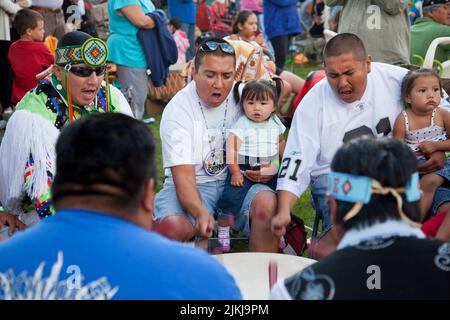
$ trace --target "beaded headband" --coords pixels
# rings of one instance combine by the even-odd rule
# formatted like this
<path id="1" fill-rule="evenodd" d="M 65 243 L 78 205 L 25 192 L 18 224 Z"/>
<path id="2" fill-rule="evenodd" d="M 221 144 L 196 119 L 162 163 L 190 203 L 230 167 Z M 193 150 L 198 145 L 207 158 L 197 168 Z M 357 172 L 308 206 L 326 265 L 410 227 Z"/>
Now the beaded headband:
<path id="1" fill-rule="evenodd" d="M 101 66 L 105 64 L 108 58 L 108 49 L 106 44 L 103 40 L 96 38 L 89 38 L 80 46 L 68 46 L 60 47 L 56 49 L 56 64 L 63 66 L 69 64 L 73 65 L 78 64 L 85 64 L 92 67 L 96 67 Z"/>
<path id="2" fill-rule="evenodd" d="M 335 172 L 331 171 L 329 175 L 328 193 L 338 200 L 355 203 L 354 207 L 346 214 L 343 220 L 346 221 L 356 216 L 359 212 L 364 204 L 369 204 L 372 194 L 379 194 L 383 195 L 390 194 L 396 198 L 398 210 L 401 218 L 410 224 L 410 225 L 417 226 L 418 224 L 409 219 L 403 212 L 402 207 L 403 201 L 399 193 L 405 193 L 407 202 L 412 202 L 420 200 L 421 195 L 419 185 L 419 174 L 416 172 L 412 174 L 410 179 L 405 187 L 395 188 L 382 186 L 377 180 L 364 176 L 358 176 L 345 173 Z"/>

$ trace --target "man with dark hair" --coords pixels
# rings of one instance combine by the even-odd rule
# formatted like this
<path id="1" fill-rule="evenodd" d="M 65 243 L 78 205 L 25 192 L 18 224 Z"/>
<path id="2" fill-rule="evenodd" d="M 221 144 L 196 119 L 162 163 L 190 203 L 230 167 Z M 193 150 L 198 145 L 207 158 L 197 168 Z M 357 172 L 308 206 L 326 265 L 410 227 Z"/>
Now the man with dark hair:
<path id="1" fill-rule="evenodd" d="M 217 260 L 200 250 L 170 241 L 151 231 L 152 225 L 155 179 L 155 145 L 150 132 L 143 123 L 125 115 L 111 113 L 92 115 L 75 122 L 63 130 L 56 145 L 57 171 L 52 189 L 54 204 L 58 212 L 53 218 L 42 221 L 38 226 L 17 235 L 0 245 L 0 274 L 3 299 L 190 299 L 241 299 L 241 295 L 233 278 Z"/>
<path id="2" fill-rule="evenodd" d="M 331 183 L 328 189 L 333 223 L 342 227 L 345 232 L 336 252 L 325 259 L 276 284 L 271 293 L 271 299 L 331 300 L 336 299 L 450 299 L 450 242 L 435 240 L 426 240 L 424 233 L 416 226 L 420 216 L 418 202 L 420 195 L 416 158 L 408 146 L 397 140 L 390 138 L 375 139 L 371 138 L 361 138 L 346 144 L 337 151 L 331 165 Z"/>
<path id="3" fill-rule="evenodd" d="M 224 153 L 227 131 L 241 115 L 241 110 L 232 97 L 236 57 L 233 47 L 225 40 L 218 38 L 205 39 L 199 47 L 194 60 L 193 80 L 169 102 L 163 113 L 160 130 L 166 179 L 163 188 L 156 196 L 155 210 L 156 230 L 173 239 L 180 241 L 188 241 L 195 236 L 207 238 L 211 237 L 214 227 L 214 216 L 217 212 L 217 204 L 223 190 L 227 172 L 227 168 Z M 234 229 L 243 230 L 246 235 L 250 235 L 249 250 L 255 251 L 277 252 L 279 239 L 273 235 L 270 229 L 270 222 L 276 203 L 275 192 L 265 185 L 256 182 L 268 182 L 274 175 L 262 175 L 261 171 L 246 170 L 246 174 L 249 179 L 256 183 L 248 192 L 234 225 Z M 249 220 L 253 221 L 250 230 Z"/>
<path id="4" fill-rule="evenodd" d="M 272 229 L 279 234 L 283 234 L 290 219 L 290 213 L 297 200 L 311 183 L 312 202 L 317 214 L 322 215 L 324 230 L 330 225 L 329 212 L 326 194 L 328 180 L 329 166 L 336 151 L 342 144 L 355 138 L 367 134 L 379 137 L 391 135 L 396 116 L 403 110 L 403 102 L 400 95 L 402 81 L 408 70 L 387 64 L 372 62 L 371 55 L 361 58 L 365 51 L 362 42 L 356 35 L 345 33 L 334 37 L 326 44 L 324 59 L 326 78 L 313 87 L 300 103 L 294 116 L 278 178 L 278 212 L 272 222 Z M 444 162 L 445 154 L 437 151 L 420 169 L 425 173 L 441 166 Z M 444 98 L 440 105 L 449 103 Z"/>
<path id="5" fill-rule="evenodd" d="M 358 62 L 364 63 L 367 59 L 367 53 L 364 45 L 361 39 L 355 35 L 351 34 L 347 34 L 347 35 L 339 37 L 339 41 L 330 39 L 329 43 L 325 47 L 323 52 L 323 56 L 324 60 L 329 57 L 335 57 L 351 52 L 355 60 L 360 61 Z M 353 50 L 349 50 L 350 47 Z"/>
<path id="6" fill-rule="evenodd" d="M 415 55 L 425 58 L 425 56 L 429 46 L 434 39 L 441 37 L 450 37 L 450 0 L 425 0 L 422 5 L 423 9 L 423 17 L 417 19 L 411 29 L 411 63 L 417 64 L 421 65 L 421 61 Z M 437 47 L 434 59 L 444 63 L 450 56 L 450 45 L 441 45 Z"/>
<path id="7" fill-rule="evenodd" d="M 34 225 L 41 219 L 51 215 L 54 211 L 51 202 L 50 186 L 53 179 L 55 168 L 55 160 L 54 145 L 61 129 L 68 124 L 86 115 L 101 112 L 120 112 L 128 115 L 132 114 L 127 101 L 120 91 L 108 83 L 107 72 L 108 51 L 106 43 L 83 32 L 75 31 L 64 35 L 58 43 L 53 70 L 38 82 L 37 86 L 28 92 L 16 106 L 16 110 L 9 120 L 0 148 L 0 201 L 6 210 L 15 215 L 28 226 Z"/>

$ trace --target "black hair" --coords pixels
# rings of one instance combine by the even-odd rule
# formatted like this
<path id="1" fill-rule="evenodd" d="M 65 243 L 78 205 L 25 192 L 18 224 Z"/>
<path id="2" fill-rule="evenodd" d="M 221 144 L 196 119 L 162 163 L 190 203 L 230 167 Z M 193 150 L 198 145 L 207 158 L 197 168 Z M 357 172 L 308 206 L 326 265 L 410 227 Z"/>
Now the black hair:
<path id="1" fill-rule="evenodd" d="M 217 50 L 213 51 L 205 51 L 201 50 L 201 47 L 207 42 L 212 41 L 210 42 L 224 43 L 229 44 L 231 47 L 231 44 L 225 40 L 221 38 L 213 37 L 208 37 L 210 38 L 206 38 L 200 43 L 195 55 L 194 60 L 194 66 L 196 70 L 199 70 L 201 64 L 203 60 L 203 57 L 207 55 L 212 55 L 222 57 L 228 57 L 232 56 L 234 61 L 234 66 L 236 62 L 236 56 L 225 52 L 219 47 Z"/>
<path id="2" fill-rule="evenodd" d="M 142 195 L 144 185 L 152 178 L 156 181 L 155 176 L 155 162 L 154 158 L 155 146 L 151 132 L 142 122 L 120 113 L 104 113 L 83 117 L 62 130 L 56 145 L 56 173 L 52 188 L 53 201 L 56 207 L 61 199 L 71 196 L 105 196 L 112 207 L 126 208 L 131 210 L 137 209 Z M 119 192 L 109 192 L 115 189 Z"/>
<path id="3" fill-rule="evenodd" d="M 248 99 L 253 100 L 273 100 L 276 114 L 279 115 L 279 110 L 278 101 L 282 87 L 282 79 L 278 77 L 274 77 L 272 80 L 274 84 L 267 80 L 261 79 L 246 81 L 241 95 L 239 92 L 239 88 L 243 83 L 242 81 L 238 81 L 234 86 L 233 92 L 233 96 L 236 103 L 241 105 L 242 108 L 243 102 Z"/>
<path id="4" fill-rule="evenodd" d="M 248 19 L 251 15 L 255 15 L 256 16 L 254 12 L 247 10 L 243 10 L 238 13 L 233 21 L 232 28 L 232 34 L 237 34 L 240 32 L 239 28 L 239 24 L 244 25 Z"/>
<path id="5" fill-rule="evenodd" d="M 44 19 L 42 15 L 38 12 L 34 10 L 30 9 L 22 9 L 18 11 L 14 17 L 14 26 L 19 35 L 21 36 L 25 34 L 27 29 L 33 29 L 37 28 L 39 20 L 40 21 L 44 21 Z"/>
<path id="6" fill-rule="evenodd" d="M 179 18 L 178 17 L 174 17 L 170 19 L 169 24 L 173 25 L 176 31 L 177 30 L 181 29 L 181 22 Z"/>
<path id="7" fill-rule="evenodd" d="M 400 188 L 406 186 L 412 174 L 418 170 L 417 165 L 417 159 L 411 150 L 405 143 L 393 138 L 376 138 L 365 136 L 350 141 L 339 148 L 332 161 L 331 166 L 331 171 L 346 173 L 354 175 L 370 177 L 376 180 L 384 187 Z M 356 216 L 347 221 L 343 221 L 344 216 L 353 208 L 354 203 L 337 200 L 337 216 L 344 229 L 348 230 L 355 227 L 368 226 L 391 219 L 397 220 L 401 219 L 398 211 L 396 198 L 390 194 L 384 195 L 372 194 L 370 202 L 364 205 Z M 399 193 L 403 200 L 403 211 L 408 217 L 414 221 L 420 220 L 420 212 L 418 201 L 410 203 L 406 201 L 406 197 L 404 193 Z"/>
<path id="8" fill-rule="evenodd" d="M 75 31 L 64 34 L 60 41 L 58 41 L 57 47 L 74 46 L 81 46 L 87 39 L 92 38 L 92 36 L 84 32 L 80 31 Z"/>
<path id="9" fill-rule="evenodd" d="M 323 56 L 324 64 L 326 64 L 326 59 L 329 57 L 334 57 L 339 56 L 345 54 L 351 53 L 356 60 L 362 63 L 366 61 L 367 57 L 367 53 L 364 45 L 360 38 L 354 34 L 348 33 L 342 33 L 338 34 L 328 41 L 323 51 Z"/>
<path id="10" fill-rule="evenodd" d="M 440 92 L 441 97 L 443 97 L 442 86 L 442 81 L 439 75 L 435 70 L 431 69 L 421 68 L 423 69 L 414 70 L 410 70 L 403 79 L 402 81 L 401 88 L 401 96 L 403 101 L 408 93 L 409 94 L 410 94 L 416 80 L 421 77 L 434 77 L 438 80 L 439 84 Z M 407 105 L 409 104 L 404 103 Z"/>

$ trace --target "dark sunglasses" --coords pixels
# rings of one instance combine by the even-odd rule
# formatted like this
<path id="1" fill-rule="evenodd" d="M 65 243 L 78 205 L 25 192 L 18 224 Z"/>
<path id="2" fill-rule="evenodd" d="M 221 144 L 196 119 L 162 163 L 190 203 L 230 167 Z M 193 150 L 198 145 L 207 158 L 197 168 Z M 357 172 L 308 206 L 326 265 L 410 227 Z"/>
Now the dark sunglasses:
<path id="1" fill-rule="evenodd" d="M 105 75 L 107 68 L 107 67 L 105 64 L 104 66 L 96 67 L 97 68 L 81 67 L 76 67 L 72 66 L 69 70 L 69 71 L 78 76 L 83 77 L 88 77 L 94 72 L 95 72 L 97 76 L 101 76 Z"/>
<path id="2" fill-rule="evenodd" d="M 199 51 L 202 52 L 213 52 L 220 48 L 222 52 L 232 55 L 236 54 L 235 53 L 233 46 L 227 43 L 223 42 L 207 41 L 200 46 Z"/>

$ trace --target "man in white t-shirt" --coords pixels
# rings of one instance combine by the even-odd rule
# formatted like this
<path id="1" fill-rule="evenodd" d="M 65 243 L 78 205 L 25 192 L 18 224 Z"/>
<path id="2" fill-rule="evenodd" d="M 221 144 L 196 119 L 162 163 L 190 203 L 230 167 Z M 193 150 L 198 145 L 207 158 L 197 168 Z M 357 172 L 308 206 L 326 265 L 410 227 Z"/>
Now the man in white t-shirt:
<path id="1" fill-rule="evenodd" d="M 324 50 L 324 59 L 326 78 L 313 87 L 301 102 L 294 116 L 278 178 L 277 188 L 278 194 L 278 207 L 276 216 L 272 219 L 272 229 L 275 234 L 282 235 L 290 220 L 290 213 L 297 200 L 311 183 L 311 192 L 314 208 L 324 219 L 324 230 L 330 225 L 329 212 L 326 193 L 330 163 L 336 151 L 343 143 L 359 136 L 367 134 L 375 136 L 391 136 L 394 123 L 397 116 L 403 109 L 400 90 L 402 81 L 408 70 L 383 63 L 372 63 L 360 39 L 354 34 L 343 33 L 338 35 L 328 42 Z M 445 159 L 444 152 L 436 152 L 419 170 L 426 172 L 442 167 Z M 447 101 L 442 101 L 448 105 Z"/>
<path id="2" fill-rule="evenodd" d="M 214 226 L 214 216 L 217 212 L 217 204 L 223 190 L 227 173 L 227 169 L 223 151 L 228 129 L 235 123 L 241 114 L 241 110 L 232 97 L 232 89 L 234 81 L 235 55 L 233 47 L 223 39 L 213 38 L 204 41 L 200 46 L 194 59 L 193 80 L 171 100 L 164 110 L 160 127 L 163 155 L 163 162 L 166 177 L 163 189 L 157 194 L 155 202 L 155 230 L 173 239 L 180 241 L 188 241 L 195 236 L 206 238 L 211 237 Z M 278 238 L 273 235 L 270 229 L 270 222 L 275 210 L 276 198 L 275 194 L 267 185 L 255 184 L 248 192 L 235 222 L 234 229 L 242 230 L 250 236 L 249 250 L 275 252 L 278 248 Z M 245 173 L 252 181 L 267 182 L 274 176 L 260 175 L 259 171 L 249 171 Z M 251 231 L 249 225 L 250 218 L 252 220 Z"/>

